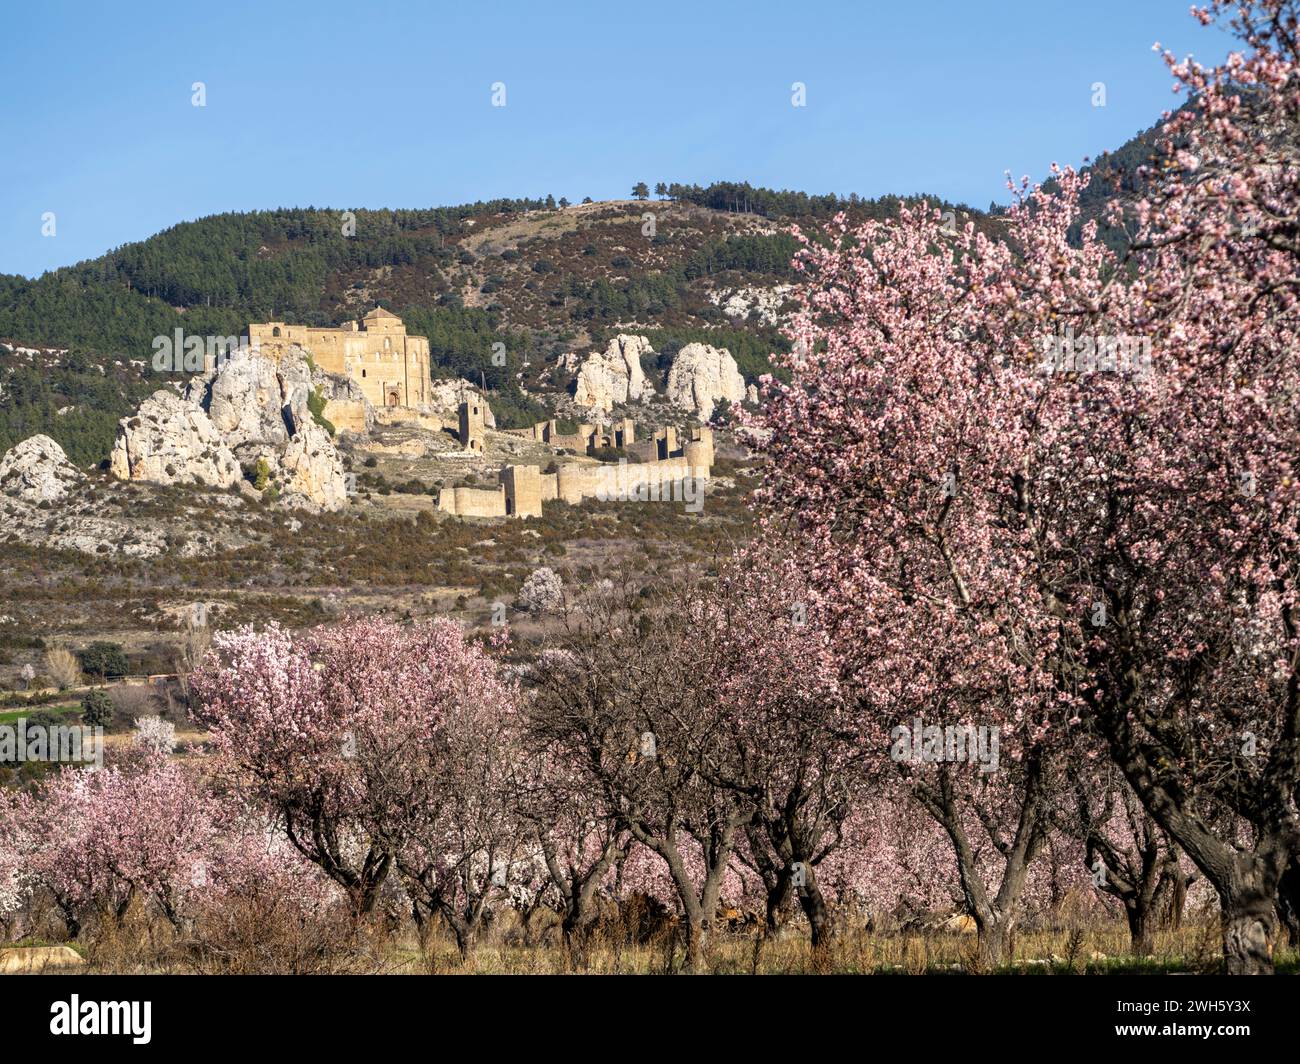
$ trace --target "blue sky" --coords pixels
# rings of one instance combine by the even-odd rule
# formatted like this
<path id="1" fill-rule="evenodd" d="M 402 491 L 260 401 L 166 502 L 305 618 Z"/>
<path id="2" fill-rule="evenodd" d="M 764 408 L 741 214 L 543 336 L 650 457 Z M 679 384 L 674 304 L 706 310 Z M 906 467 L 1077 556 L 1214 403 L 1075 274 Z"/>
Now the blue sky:
<path id="1" fill-rule="evenodd" d="M 726 179 L 819 193 L 929 193 L 981 207 L 1005 199 L 1003 171 L 1041 176 L 1052 161 L 1075 163 L 1122 142 L 1177 103 L 1153 41 L 1211 62 L 1226 52 L 1227 38 L 1192 22 L 1186 0 L 1043 0 L 1023 6 L 972 0 L 704 3 L 374 2 L 70 3 L 44 0 L 0 13 L 6 47 L 0 65 L 0 272 L 39 275 L 187 220 L 222 211 L 281 207 L 425 207 L 507 196 L 624 197 L 636 180 L 700 183 Z M 791 106 L 791 85 L 806 84 L 807 107 Z M 206 107 L 191 106 L 195 81 L 206 83 Z M 506 107 L 491 106 L 494 82 L 506 84 Z M 1092 106 L 1092 84 L 1105 83 L 1106 107 Z M 42 236 L 43 213 L 54 212 L 56 235 Z"/>

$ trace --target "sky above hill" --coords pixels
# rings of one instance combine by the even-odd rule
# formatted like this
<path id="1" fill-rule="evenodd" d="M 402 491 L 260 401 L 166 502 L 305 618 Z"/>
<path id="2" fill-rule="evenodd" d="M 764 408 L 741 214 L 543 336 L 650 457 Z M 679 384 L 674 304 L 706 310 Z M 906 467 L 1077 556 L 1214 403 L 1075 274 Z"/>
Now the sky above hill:
<path id="1" fill-rule="evenodd" d="M 1042 176 L 1051 162 L 1073 163 L 1119 145 L 1178 103 L 1153 42 L 1211 63 L 1227 52 L 1228 38 L 1193 23 L 1186 0 L 1049 0 L 1025 7 L 975 0 L 701 3 L 375 3 L 291 2 L 102 5 L 45 0 L 0 14 L 7 45 L 0 69 L 0 272 L 31 275 L 92 257 L 180 222 L 224 211 L 287 207 L 426 207 L 514 196 L 627 197 L 635 181 L 699 183 L 731 179 L 816 193 L 927 193 L 979 207 L 1007 200 L 1004 172 Z M 793 106 L 796 81 L 805 85 L 805 106 Z M 205 106 L 194 106 L 195 82 L 203 82 Z M 494 86 L 504 85 L 504 106 L 494 106 Z M 1105 106 L 1095 106 L 1097 82 L 1104 83 Z"/>

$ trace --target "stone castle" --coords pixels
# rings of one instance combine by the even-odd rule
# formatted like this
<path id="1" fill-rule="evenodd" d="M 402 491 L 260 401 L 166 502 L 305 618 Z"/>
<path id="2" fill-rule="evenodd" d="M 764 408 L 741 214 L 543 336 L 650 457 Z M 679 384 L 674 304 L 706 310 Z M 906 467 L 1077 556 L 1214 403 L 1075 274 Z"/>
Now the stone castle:
<path id="1" fill-rule="evenodd" d="M 628 460 L 617 463 L 568 462 L 547 474 L 535 465 L 507 465 L 499 470 L 495 487 L 463 485 L 441 489 L 437 510 L 457 516 L 492 517 L 541 516 L 543 502 L 555 499 L 576 504 L 587 498 L 630 498 L 642 492 L 664 494 L 688 481 L 698 485 L 707 480 L 715 456 L 712 430 L 704 426 L 686 430 L 666 426 L 645 440 L 637 440 L 634 422 L 625 418 L 606 426 L 584 423 L 573 433 L 560 433 L 555 418 L 524 429 L 502 430 L 504 434 L 588 456 L 603 449 L 622 449 Z M 466 452 L 484 454 L 487 430 L 495 425 L 485 399 L 462 388 L 454 427 L 429 415 L 429 404 L 434 397 L 428 339 L 408 334 L 401 318 L 378 306 L 363 318 L 333 329 L 276 322 L 250 323 L 247 333 L 250 346 L 277 362 L 292 348 L 302 349 L 322 371 L 350 379 L 382 420 L 415 420 L 427 428 L 453 430 Z M 366 423 L 365 404 L 356 398 L 339 398 L 328 401 L 322 414 L 340 429 L 362 432 Z"/>
<path id="2" fill-rule="evenodd" d="M 428 403 L 431 384 L 429 347 L 427 338 L 407 334 L 403 320 L 381 307 L 376 307 L 359 322 L 352 321 L 336 328 L 320 328 L 281 322 L 253 323 L 248 326 L 248 342 L 270 357 L 277 358 L 292 345 L 307 351 L 316 365 L 326 372 L 351 379 L 359 386 L 366 399 L 376 408 L 413 408 Z"/>
<path id="3" fill-rule="evenodd" d="M 684 481 L 706 482 L 715 456 L 712 429 L 696 426 L 683 435 L 673 426 L 658 429 L 648 440 L 636 441 L 634 422 L 624 418 L 607 428 L 581 423 L 576 434 L 559 434 L 554 418 L 525 429 L 504 430 L 505 434 L 589 454 L 604 448 L 621 448 L 631 461 L 595 464 L 565 463 L 549 474 L 532 465 L 505 465 L 498 473 L 498 484 L 486 487 L 464 485 L 443 488 L 439 494 L 438 511 L 459 516 L 486 517 L 518 517 L 541 516 L 543 502 L 558 500 L 577 505 L 586 498 L 627 499 L 646 492 L 657 497 Z M 467 450 L 482 453 L 485 444 L 484 403 L 473 397 L 459 405 L 459 439 Z"/>

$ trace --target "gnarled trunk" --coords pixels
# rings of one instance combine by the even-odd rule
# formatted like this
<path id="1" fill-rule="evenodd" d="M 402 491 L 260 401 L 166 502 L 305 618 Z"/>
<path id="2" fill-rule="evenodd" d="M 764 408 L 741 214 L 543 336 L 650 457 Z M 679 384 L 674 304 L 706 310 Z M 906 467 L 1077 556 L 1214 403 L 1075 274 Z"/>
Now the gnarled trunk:
<path id="1" fill-rule="evenodd" d="M 1280 921 L 1286 930 L 1289 944 L 1293 948 L 1300 947 L 1300 859 L 1293 857 L 1289 863 L 1279 882 L 1277 911 Z"/>
<path id="2" fill-rule="evenodd" d="M 974 916 L 977 930 L 977 947 L 980 971 L 988 972 L 1009 963 L 1013 956 L 1015 920 L 1014 916 L 987 909 L 982 913 L 977 911 Z"/>
<path id="3" fill-rule="evenodd" d="M 1154 951 L 1154 926 L 1157 915 L 1149 905 L 1143 903 L 1143 899 L 1139 897 L 1125 899 L 1126 916 L 1130 934 L 1132 954 L 1137 957 L 1147 957 Z"/>
<path id="4" fill-rule="evenodd" d="M 1273 974 L 1273 951 L 1277 940 L 1278 926 L 1273 891 L 1265 889 L 1258 876 L 1243 876 L 1235 888 L 1221 894 L 1221 914 L 1225 968 L 1229 975 Z"/>
<path id="5" fill-rule="evenodd" d="M 811 864 L 805 864 L 805 885 L 797 891 L 799 899 L 804 914 L 810 925 L 811 944 L 814 951 L 822 949 L 826 946 L 829 936 L 829 915 L 825 900 L 816 878 L 815 870 Z"/>

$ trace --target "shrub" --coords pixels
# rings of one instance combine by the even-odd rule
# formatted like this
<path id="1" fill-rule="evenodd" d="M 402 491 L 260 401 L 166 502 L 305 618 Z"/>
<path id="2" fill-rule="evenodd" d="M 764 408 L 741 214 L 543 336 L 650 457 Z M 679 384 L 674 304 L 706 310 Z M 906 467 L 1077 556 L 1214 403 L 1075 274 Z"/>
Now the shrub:
<path id="1" fill-rule="evenodd" d="M 130 671 L 122 645 L 110 642 L 96 641 L 78 654 L 82 671 L 90 675 L 104 680 L 123 677 Z"/>
<path id="2" fill-rule="evenodd" d="M 99 690 L 91 690 L 81 702 L 83 723 L 91 727 L 107 727 L 111 724 L 115 710 L 115 704 L 106 692 Z"/>
<path id="3" fill-rule="evenodd" d="M 60 690 L 64 690 L 80 682 L 81 670 L 77 657 L 64 647 L 55 647 L 46 651 L 44 657 L 45 667 L 53 682 Z"/>
<path id="4" fill-rule="evenodd" d="M 517 601 L 521 608 L 535 612 L 543 612 L 554 609 L 562 603 L 563 589 L 561 578 L 550 567 L 541 567 L 532 572 L 522 585 Z"/>
<path id="5" fill-rule="evenodd" d="M 308 409 L 316 423 L 327 431 L 332 438 L 336 433 L 335 425 L 322 415 L 327 401 L 318 389 L 312 389 L 307 398 Z"/>

